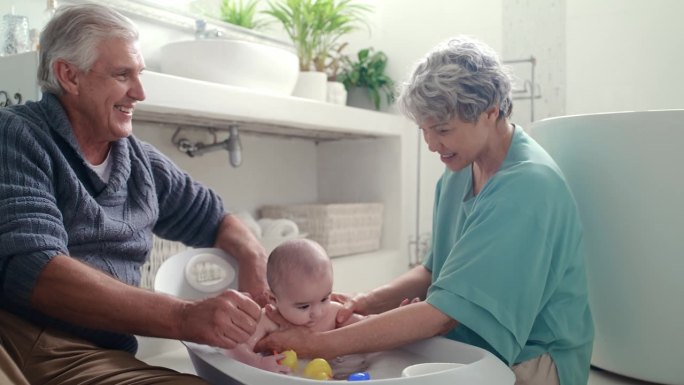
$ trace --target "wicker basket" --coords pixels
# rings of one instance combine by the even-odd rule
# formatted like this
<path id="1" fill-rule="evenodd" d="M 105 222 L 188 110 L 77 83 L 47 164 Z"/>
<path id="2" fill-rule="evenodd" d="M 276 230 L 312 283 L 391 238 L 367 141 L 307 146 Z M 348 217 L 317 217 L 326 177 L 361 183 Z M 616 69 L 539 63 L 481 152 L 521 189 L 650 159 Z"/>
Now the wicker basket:
<path id="1" fill-rule="evenodd" d="M 141 267 L 141 279 L 140 286 L 149 289 L 153 289 L 157 270 L 165 260 L 174 255 L 189 248 L 182 243 L 171 241 L 160 238 L 155 235 L 153 238 L 153 246 L 148 257 L 148 259 Z"/>
<path id="2" fill-rule="evenodd" d="M 275 206 L 265 206 L 260 209 L 261 218 L 285 218 L 294 221 L 298 226 L 300 233 L 308 233 L 307 237 L 321 244 L 326 250 L 330 257 L 373 251 L 379 249 L 382 227 L 383 205 L 379 203 L 357 203 L 353 204 L 318 204 Z"/>

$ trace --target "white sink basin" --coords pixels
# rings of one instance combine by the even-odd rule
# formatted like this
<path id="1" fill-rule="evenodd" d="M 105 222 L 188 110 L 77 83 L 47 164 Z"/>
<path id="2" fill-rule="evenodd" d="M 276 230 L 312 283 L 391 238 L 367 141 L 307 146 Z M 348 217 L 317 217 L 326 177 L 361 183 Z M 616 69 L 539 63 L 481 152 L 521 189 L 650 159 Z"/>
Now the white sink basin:
<path id="1" fill-rule="evenodd" d="M 181 41 L 169 43 L 161 48 L 161 71 L 168 74 L 251 89 L 257 91 L 280 95 L 291 95 L 297 80 L 299 70 L 298 59 L 295 53 L 279 47 L 263 44 L 240 40 L 212 39 Z"/>

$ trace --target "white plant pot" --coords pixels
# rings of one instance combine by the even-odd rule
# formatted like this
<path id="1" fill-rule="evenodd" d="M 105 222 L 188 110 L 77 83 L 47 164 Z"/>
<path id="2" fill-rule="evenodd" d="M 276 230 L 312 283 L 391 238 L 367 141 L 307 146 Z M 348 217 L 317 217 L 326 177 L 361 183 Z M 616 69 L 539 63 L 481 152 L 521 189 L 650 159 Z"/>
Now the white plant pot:
<path id="1" fill-rule="evenodd" d="M 327 102 L 340 105 L 346 105 L 347 101 L 347 92 L 345 88 L 343 83 L 335 81 L 327 81 Z"/>
<path id="2" fill-rule="evenodd" d="M 325 102 L 327 97 L 327 76 L 325 72 L 307 71 L 300 71 L 296 85 L 292 95 L 294 96 L 316 100 Z"/>

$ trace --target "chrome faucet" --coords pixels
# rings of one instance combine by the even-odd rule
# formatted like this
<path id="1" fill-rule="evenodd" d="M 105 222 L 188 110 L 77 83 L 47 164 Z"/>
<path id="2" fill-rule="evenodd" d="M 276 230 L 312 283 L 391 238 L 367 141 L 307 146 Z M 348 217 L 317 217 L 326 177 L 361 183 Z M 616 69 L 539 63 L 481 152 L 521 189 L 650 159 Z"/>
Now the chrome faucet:
<path id="1" fill-rule="evenodd" d="M 207 29 L 207 24 L 205 20 L 201 19 L 197 19 L 195 22 L 195 35 L 196 39 L 219 38 L 223 36 L 223 32 L 217 29 Z"/>

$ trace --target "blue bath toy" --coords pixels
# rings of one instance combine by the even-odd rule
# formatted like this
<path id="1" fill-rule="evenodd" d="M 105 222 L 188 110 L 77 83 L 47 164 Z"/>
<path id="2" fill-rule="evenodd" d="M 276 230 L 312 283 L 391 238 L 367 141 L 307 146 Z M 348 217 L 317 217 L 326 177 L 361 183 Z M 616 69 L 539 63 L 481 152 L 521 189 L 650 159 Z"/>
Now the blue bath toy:
<path id="1" fill-rule="evenodd" d="M 369 373 L 367 372 L 359 372 L 351 374 L 350 374 L 347 379 L 349 381 L 366 381 L 371 379 Z"/>

